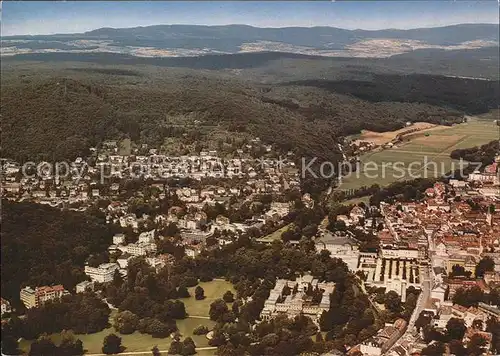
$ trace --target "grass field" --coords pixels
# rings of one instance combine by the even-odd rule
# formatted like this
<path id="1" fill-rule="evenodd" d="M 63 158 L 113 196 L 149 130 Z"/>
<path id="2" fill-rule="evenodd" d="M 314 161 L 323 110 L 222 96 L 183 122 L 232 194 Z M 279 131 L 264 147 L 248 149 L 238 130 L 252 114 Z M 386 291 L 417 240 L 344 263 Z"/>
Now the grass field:
<path id="1" fill-rule="evenodd" d="M 417 122 L 413 123 L 411 127 L 404 127 L 400 129 L 394 131 L 384 132 L 376 132 L 367 130 L 363 130 L 360 134 L 354 136 L 350 136 L 350 138 L 362 141 L 370 142 L 378 145 L 382 145 L 387 143 L 393 140 L 399 134 L 406 132 L 410 129 L 418 129 L 424 131 L 433 130 L 441 128 L 447 128 L 444 126 L 440 126 L 432 124 L 425 122 Z"/>
<path id="2" fill-rule="evenodd" d="M 281 240 L 281 236 L 283 232 L 287 231 L 288 229 L 292 227 L 292 223 L 290 223 L 275 231 L 268 235 L 261 238 L 257 239 L 257 241 L 265 243 L 271 242 L 275 240 Z"/>
<path id="3" fill-rule="evenodd" d="M 132 152 L 132 141 L 128 138 L 126 138 L 119 142 L 119 148 L 118 153 L 121 155 L 130 155 Z"/>
<path id="4" fill-rule="evenodd" d="M 494 109 L 489 112 L 484 114 L 479 115 L 478 118 L 485 120 L 499 120 L 500 118 L 500 109 Z"/>
<path id="5" fill-rule="evenodd" d="M 189 289 L 191 297 L 181 299 L 184 303 L 188 314 L 196 317 L 190 317 L 176 322 L 180 333 L 184 337 L 191 336 L 197 347 L 208 347 L 208 341 L 204 335 L 198 336 L 192 334 L 193 329 L 199 325 L 204 325 L 211 329 L 216 323 L 208 319 L 210 304 L 215 300 L 221 297 L 228 290 L 234 292 L 234 288 L 229 282 L 222 280 L 214 280 L 210 282 L 200 282 L 199 285 L 204 289 L 206 298 L 200 302 L 194 299 L 194 291 L 195 287 Z M 156 344 L 160 350 L 168 350 L 171 342 L 171 337 L 162 339 L 154 338 L 147 334 L 142 334 L 138 332 L 128 335 L 122 335 L 116 332 L 112 326 L 100 332 L 92 334 L 85 334 L 75 335 L 83 342 L 86 353 L 101 353 L 102 344 L 104 337 L 111 333 L 115 333 L 122 338 L 122 345 L 126 347 L 125 352 L 148 351 Z M 27 340 L 22 340 L 19 345 L 23 351 L 28 352 L 30 347 L 31 341 Z M 57 345 L 60 341 L 61 335 L 58 333 L 50 336 Z M 204 350 L 197 353 L 197 355 L 212 355 L 215 353 L 210 350 Z M 112 323 L 116 310 L 111 312 L 110 323 Z"/>
<path id="6" fill-rule="evenodd" d="M 357 205 L 361 203 L 365 203 L 365 204 L 369 205 L 370 197 L 371 196 L 365 196 L 363 197 L 355 198 L 343 201 L 342 204 L 347 205 Z"/>
<path id="7" fill-rule="evenodd" d="M 432 130 L 431 132 L 415 134 L 408 142 L 402 143 L 392 148 L 366 154 L 361 157 L 361 168 L 359 172 L 354 173 L 343 179 L 339 189 L 346 190 L 354 189 L 375 184 L 386 185 L 398 180 L 408 180 L 416 178 L 431 178 L 439 176 L 449 171 L 460 167 L 459 162 L 452 160 L 449 156 L 454 149 L 467 148 L 482 145 L 498 138 L 498 129 L 495 123 L 491 121 L 473 119 L 466 123 L 456 125 L 450 128 Z"/>
<path id="8" fill-rule="evenodd" d="M 226 291 L 230 290 L 232 292 L 236 295 L 236 293 L 232 284 L 224 280 L 215 280 L 208 282 L 200 282 L 199 285 L 204 289 L 205 299 L 201 301 L 197 301 L 194 297 L 194 293 L 195 287 L 190 288 L 188 289 L 192 297 L 188 298 L 181 299 L 185 305 L 187 313 L 191 316 L 199 316 L 208 317 L 209 315 L 210 304 L 217 299 L 220 299 Z"/>

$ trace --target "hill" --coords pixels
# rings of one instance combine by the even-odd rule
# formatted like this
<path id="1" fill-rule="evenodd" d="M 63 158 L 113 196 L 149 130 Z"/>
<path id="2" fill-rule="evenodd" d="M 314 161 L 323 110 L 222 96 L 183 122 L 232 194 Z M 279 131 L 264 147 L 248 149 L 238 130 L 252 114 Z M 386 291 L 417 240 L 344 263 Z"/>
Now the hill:
<path id="1" fill-rule="evenodd" d="M 276 82 L 324 78 L 329 80 L 350 79 L 370 79 L 372 74 L 419 74 L 470 77 L 496 80 L 500 79 L 498 69 L 500 56 L 497 47 L 453 50 L 431 49 L 421 49 L 386 58 L 365 58 L 331 57 L 274 51 L 230 54 L 209 54 L 198 56 L 162 57 L 141 57 L 126 53 L 115 53 L 95 52 L 91 53 L 71 52 L 29 53 L 2 57 L 2 63 L 6 66 L 18 65 L 30 62 L 41 62 L 50 64 L 70 62 L 89 63 L 93 64 L 118 66 L 123 65 L 130 66 L 145 65 L 174 68 L 184 68 L 221 71 L 235 76 L 258 81 Z"/>
<path id="2" fill-rule="evenodd" d="M 1 288 L 3 297 L 16 301 L 18 300 L 20 287 L 28 285 L 35 286 L 50 285 L 60 283 L 64 284 L 66 288 L 71 289 L 79 282 L 86 278 L 83 272 L 84 263 L 90 254 L 96 254 L 105 251 L 110 242 L 111 231 L 109 225 L 94 217 L 77 212 L 69 211 L 63 211 L 38 204 L 28 203 L 17 203 L 2 199 L 2 235 L 1 244 L 2 274 L 10 278 L 2 278 Z"/>
<path id="3" fill-rule="evenodd" d="M 353 95 L 359 98 L 373 102 L 417 102 L 452 108 L 474 114 L 487 112 L 499 106 L 500 86 L 500 81 L 487 81 L 459 78 L 440 77 L 424 75 L 374 75 L 372 80 L 366 81 L 343 80 L 339 81 L 317 80 L 296 81 L 288 84 L 295 85 L 301 85 L 317 87 L 338 93 Z"/>
<path id="4" fill-rule="evenodd" d="M 261 28 L 243 25 L 208 26 L 196 25 L 161 25 L 127 28 L 102 28 L 84 33 L 30 36 L 12 36 L 4 37 L 2 42 L 3 54 L 15 54 L 20 52 L 44 52 L 48 49 L 60 52 L 104 52 L 128 54 L 141 57 L 159 56 L 164 57 L 224 53 L 280 51 L 314 55 L 360 57 L 384 57 L 407 52 L 420 48 L 472 49 L 499 45 L 498 24 L 462 24 L 452 26 L 403 30 L 386 29 L 373 31 L 361 30 L 350 30 L 332 27 L 305 27 Z"/>
<path id="5" fill-rule="evenodd" d="M 462 119 L 458 112 L 426 104 L 398 103 L 372 103 L 326 90 L 297 85 L 277 86 L 230 78 L 219 73 L 177 70 L 153 67 L 116 68 L 71 66 L 49 70 L 37 66 L 10 71 L 2 76 L 3 156 L 22 160 L 35 159 L 64 159 L 76 157 L 106 138 L 130 138 L 135 142 L 149 143 L 159 147 L 169 137 L 181 140 L 184 144 L 214 140 L 214 131 L 226 138 L 238 135 L 256 136 L 285 150 L 293 150 L 302 155 L 337 161 L 339 156 L 337 145 L 339 137 L 367 128 L 374 130 L 398 129 L 407 121 L 427 121 L 447 124 Z M 202 127 L 191 127 L 185 123 L 200 121 Z"/>

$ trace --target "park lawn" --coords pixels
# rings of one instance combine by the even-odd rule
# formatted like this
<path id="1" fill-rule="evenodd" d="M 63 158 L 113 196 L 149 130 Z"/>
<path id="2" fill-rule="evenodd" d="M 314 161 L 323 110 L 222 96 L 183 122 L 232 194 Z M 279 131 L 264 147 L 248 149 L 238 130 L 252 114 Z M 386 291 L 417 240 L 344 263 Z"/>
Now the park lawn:
<path id="1" fill-rule="evenodd" d="M 105 336 L 111 333 L 115 333 L 122 338 L 122 345 L 126 348 L 125 352 L 148 351 L 156 344 L 160 350 L 168 350 L 172 340 L 170 337 L 166 338 L 154 338 L 150 335 L 137 332 L 127 335 L 123 335 L 115 331 L 112 326 L 97 333 L 89 334 L 76 334 L 75 336 L 81 340 L 87 353 L 100 353 Z M 216 325 L 212 320 L 188 318 L 181 320 L 177 320 L 176 323 L 182 338 L 191 337 L 195 343 L 197 347 L 208 347 L 208 340 L 204 335 L 198 336 L 192 334 L 193 329 L 200 325 L 204 325 L 211 329 Z M 28 353 L 31 342 L 30 340 L 22 340 L 20 343 L 21 350 Z M 61 340 L 61 334 L 56 333 L 51 335 L 51 339 L 58 345 Z"/>
<path id="2" fill-rule="evenodd" d="M 195 299 L 195 287 L 188 288 L 191 297 L 187 298 L 179 299 L 185 304 L 186 312 L 191 316 L 196 316 L 209 317 L 210 304 L 217 299 L 221 299 L 225 292 L 229 290 L 234 293 L 236 298 L 236 293 L 234 288 L 232 284 L 224 280 L 217 279 L 209 282 L 200 282 L 198 285 L 204 289 L 205 299 L 199 301 Z"/>
<path id="3" fill-rule="evenodd" d="M 266 243 L 267 242 L 271 242 L 275 240 L 281 240 L 281 237 L 282 233 L 290 229 L 291 228 L 293 223 L 290 223 L 264 237 L 257 239 L 258 242 L 262 242 Z"/>
<path id="4" fill-rule="evenodd" d="M 128 138 L 126 138 L 119 142 L 119 148 L 118 153 L 121 155 L 131 155 L 132 151 L 132 141 Z"/>
<path id="5" fill-rule="evenodd" d="M 184 298 L 180 299 L 185 305 L 188 315 L 206 317 L 208 318 L 194 318 L 189 317 L 185 319 L 176 321 L 176 323 L 182 338 L 191 337 L 194 341 L 197 347 L 208 347 L 208 340 L 204 335 L 198 336 L 191 333 L 198 325 L 205 325 L 211 330 L 216 323 L 208 319 L 210 304 L 217 299 L 221 298 L 226 291 L 229 290 L 236 294 L 234 288 L 231 283 L 224 280 L 215 280 L 208 282 L 200 282 L 199 285 L 204 289 L 206 298 L 200 301 L 195 300 L 194 295 L 194 291 L 195 287 L 189 288 L 191 298 Z M 102 344 L 105 336 L 111 333 L 115 333 L 122 338 L 122 345 L 126 347 L 125 352 L 148 351 L 156 344 L 160 350 L 168 350 L 172 340 L 170 337 L 166 338 L 154 338 L 150 335 L 137 332 L 127 335 L 123 335 L 115 331 L 114 327 L 109 327 L 97 333 L 89 334 L 76 334 L 75 336 L 81 340 L 87 353 L 101 353 Z M 32 341 L 23 339 L 20 343 L 20 347 L 23 352 L 28 352 Z M 61 342 L 61 337 L 60 333 L 51 334 L 51 339 L 57 344 Z M 204 350 L 197 352 L 197 355 L 214 355 L 214 350 Z M 117 311 L 112 309 L 110 316 L 110 324 L 112 324 Z"/>
<path id="6" fill-rule="evenodd" d="M 343 179 L 338 189 L 343 190 L 353 190 L 365 186 L 369 187 L 374 184 L 382 186 L 388 185 L 396 181 L 411 180 L 417 177 L 428 178 L 435 178 L 460 167 L 459 162 L 451 159 L 449 155 L 455 149 L 479 146 L 490 142 L 498 138 L 498 128 L 494 122 L 490 121 L 470 119 L 467 123 L 455 125 L 450 128 L 432 130 L 428 136 L 418 134 L 410 141 L 389 149 L 365 154 L 360 158 L 362 163 L 373 162 L 376 166 L 377 170 L 370 170 L 369 174 L 378 178 L 367 177 L 363 170 L 354 173 Z M 403 177 L 398 173 L 394 178 L 394 171 L 390 165 L 398 162 L 404 163 L 403 169 L 405 173 Z M 426 166 L 422 165 L 425 158 L 429 164 Z M 408 164 L 415 162 L 409 170 Z"/>
<path id="7" fill-rule="evenodd" d="M 342 204 L 347 205 L 357 205 L 361 203 L 369 204 L 370 198 L 372 196 L 362 196 L 364 197 L 355 198 L 343 201 Z"/>

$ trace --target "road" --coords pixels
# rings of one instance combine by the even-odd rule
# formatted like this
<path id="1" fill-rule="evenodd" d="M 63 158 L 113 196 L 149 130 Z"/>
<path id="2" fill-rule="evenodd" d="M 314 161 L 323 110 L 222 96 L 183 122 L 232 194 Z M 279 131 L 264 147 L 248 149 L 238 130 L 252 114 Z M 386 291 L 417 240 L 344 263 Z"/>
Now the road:
<path id="1" fill-rule="evenodd" d="M 412 333 L 417 330 L 415 328 L 415 323 L 418 317 L 430 300 L 430 296 L 432 287 L 431 275 L 429 266 L 425 266 L 420 270 L 423 272 L 422 279 L 422 290 L 420 294 L 418 299 L 417 304 L 413 312 L 408 325 L 407 331 Z"/>
<path id="2" fill-rule="evenodd" d="M 415 323 L 421 313 L 429 301 L 431 296 L 431 291 L 433 284 L 432 278 L 431 267 L 429 266 L 421 266 L 422 287 L 421 292 L 418 297 L 417 304 L 412 314 L 406 330 L 405 332 L 391 348 L 391 350 L 398 346 L 401 340 L 412 338 L 417 332 L 415 325 Z"/>
<path id="3" fill-rule="evenodd" d="M 188 318 L 199 319 L 210 320 L 210 317 L 206 316 L 190 315 L 188 315 Z"/>

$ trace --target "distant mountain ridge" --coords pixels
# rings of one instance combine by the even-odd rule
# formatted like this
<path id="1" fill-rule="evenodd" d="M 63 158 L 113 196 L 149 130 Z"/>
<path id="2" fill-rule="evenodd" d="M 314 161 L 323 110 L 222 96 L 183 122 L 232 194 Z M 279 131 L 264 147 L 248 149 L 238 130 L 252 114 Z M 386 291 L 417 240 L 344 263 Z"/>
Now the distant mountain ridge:
<path id="1" fill-rule="evenodd" d="M 137 56 L 154 57 L 184 56 L 205 54 L 274 51 L 297 53 L 313 55 L 338 56 L 385 57 L 424 48 L 461 49 L 473 49 L 499 45 L 499 24 L 461 24 L 452 26 L 403 30 L 394 29 L 374 30 L 350 30 L 333 27 L 301 27 L 263 28 L 241 25 L 204 26 L 200 25 L 156 25 L 144 27 L 122 28 L 101 28 L 83 33 L 29 36 L 7 36 L 2 39 L 2 54 L 39 53 L 50 50 L 62 52 L 83 51 L 125 53 Z"/>
<path id="2" fill-rule="evenodd" d="M 244 25 L 205 26 L 199 25 L 159 25 L 143 27 L 123 28 L 102 28 L 86 32 L 82 35 L 93 37 L 98 36 L 123 36 L 130 35 L 157 38 L 163 36 L 167 38 L 235 38 L 249 40 L 283 41 L 299 45 L 308 46 L 312 45 L 316 46 L 321 45 L 327 48 L 331 48 L 332 42 L 345 43 L 365 38 L 384 38 L 407 39 L 425 41 L 431 44 L 442 45 L 456 44 L 476 40 L 485 40 L 498 41 L 499 37 L 498 30 L 499 24 L 461 24 L 451 26 L 428 28 L 420 28 L 404 30 L 396 29 L 370 30 L 351 30 L 334 27 L 299 27 L 263 28 Z"/>

